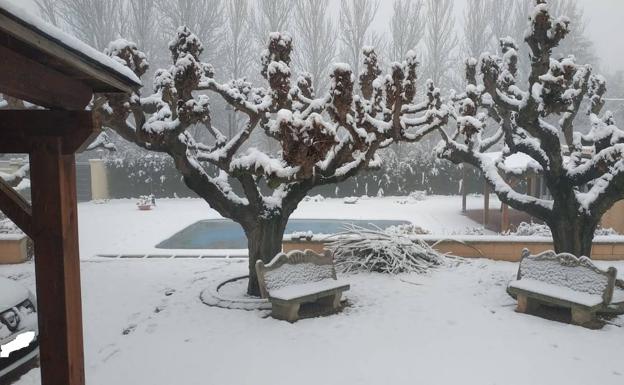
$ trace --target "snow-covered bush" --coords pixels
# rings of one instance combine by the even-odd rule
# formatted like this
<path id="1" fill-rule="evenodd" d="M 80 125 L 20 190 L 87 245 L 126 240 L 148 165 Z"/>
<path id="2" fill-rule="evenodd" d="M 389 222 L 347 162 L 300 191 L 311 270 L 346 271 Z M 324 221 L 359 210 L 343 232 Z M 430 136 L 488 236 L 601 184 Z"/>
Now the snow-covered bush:
<path id="1" fill-rule="evenodd" d="M 325 200 L 325 199 L 326 198 L 319 194 L 311 196 L 307 196 L 302 200 L 305 202 L 321 202 Z"/>
<path id="2" fill-rule="evenodd" d="M 607 236 L 620 235 L 617 231 L 612 228 L 608 228 L 598 227 L 595 231 L 595 236 Z"/>
<path id="3" fill-rule="evenodd" d="M 532 222 L 529 223 L 525 222 L 521 222 L 518 226 L 515 231 L 508 231 L 502 234 L 504 235 L 517 236 L 534 236 L 551 237 L 552 235 L 550 230 L 548 226 L 544 224 L 540 224 Z M 598 227 L 593 234 L 596 236 L 603 236 L 620 235 L 614 229 L 610 228 L 606 228 Z"/>
<path id="4" fill-rule="evenodd" d="M 429 231 L 418 226 L 413 224 L 402 224 L 398 225 L 390 226 L 385 229 L 385 232 L 390 234 L 405 235 L 418 235 L 429 234 Z"/>
<path id="5" fill-rule="evenodd" d="M 136 203 L 137 206 L 142 207 L 150 207 L 155 206 L 155 199 L 154 195 L 144 195 L 139 197 L 138 201 Z"/>
<path id="6" fill-rule="evenodd" d="M 485 228 L 482 226 L 475 226 L 469 227 L 471 226 L 466 226 L 464 229 L 456 231 L 452 231 L 450 235 L 485 235 Z"/>
<path id="7" fill-rule="evenodd" d="M 521 222 L 518 226 L 515 231 L 507 231 L 502 235 L 527 236 L 538 236 L 549 237 L 551 236 L 551 232 L 548 226 L 532 222 L 529 223 L 525 222 Z"/>
<path id="8" fill-rule="evenodd" d="M 343 203 L 348 204 L 356 204 L 360 198 L 351 196 L 352 197 L 346 197 L 343 199 Z"/>
<path id="9" fill-rule="evenodd" d="M 327 247 L 333 254 L 335 259 L 336 267 L 343 272 L 369 271 L 389 274 L 408 273 L 424 273 L 433 267 L 441 265 L 444 261 L 443 256 L 423 241 L 411 239 L 407 236 L 387 231 L 366 229 L 355 225 L 346 226 L 345 231 L 335 235 Z"/>
<path id="10" fill-rule="evenodd" d="M 421 201 L 426 199 L 427 192 L 423 190 L 418 190 L 410 193 L 409 196 L 412 199 L 417 201 Z"/>

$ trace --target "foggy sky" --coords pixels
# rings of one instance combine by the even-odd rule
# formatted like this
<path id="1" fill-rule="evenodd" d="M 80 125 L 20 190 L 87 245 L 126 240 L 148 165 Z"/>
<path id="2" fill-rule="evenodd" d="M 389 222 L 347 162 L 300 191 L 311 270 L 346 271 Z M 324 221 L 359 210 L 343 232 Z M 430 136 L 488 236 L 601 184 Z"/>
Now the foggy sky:
<path id="1" fill-rule="evenodd" d="M 624 0 L 577 0 L 584 7 L 587 20 L 586 34 L 594 43 L 597 55 L 600 59 L 601 70 L 610 72 L 624 69 Z M 382 0 L 375 22 L 374 27 L 379 32 L 387 31 L 392 12 L 392 0 Z M 457 20 L 458 32 L 462 28 L 463 12 L 467 0 L 455 0 L 455 12 Z M 38 13 L 33 0 L 8 0 L 26 7 L 33 12 Z M 337 17 L 340 0 L 330 0 L 333 14 Z"/>

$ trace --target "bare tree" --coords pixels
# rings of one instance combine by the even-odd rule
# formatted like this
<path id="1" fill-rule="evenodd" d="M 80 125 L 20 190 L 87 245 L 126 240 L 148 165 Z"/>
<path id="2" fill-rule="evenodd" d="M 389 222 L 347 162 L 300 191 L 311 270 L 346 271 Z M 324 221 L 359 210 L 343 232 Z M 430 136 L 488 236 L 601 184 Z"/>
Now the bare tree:
<path id="1" fill-rule="evenodd" d="M 156 4 L 153 0 L 126 0 L 126 6 L 125 11 L 126 17 L 126 22 L 122 27 L 122 35 L 130 38 L 155 62 L 162 62 L 161 48 L 162 48 L 165 38 L 159 27 L 160 16 Z"/>
<path id="2" fill-rule="evenodd" d="M 605 102 L 603 98 L 606 88 L 604 77 L 593 74 L 591 65 L 578 65 L 572 57 L 554 60 L 552 52 L 570 32 L 569 18 L 564 17 L 552 18 L 544 0 L 538 0 L 531 14 L 529 32 L 525 39 L 530 48 L 531 68 L 524 91 L 517 82 L 518 68 L 517 45 L 510 39 L 501 39 L 502 57 L 483 55 L 480 65 L 481 85 L 477 81 L 477 63 L 474 59 L 467 62 L 466 75 L 469 85 L 465 93 L 455 98 L 456 130 L 451 134 L 441 131 L 444 141 L 438 151 L 439 156 L 457 163 L 468 163 L 481 170 L 492 189 L 502 202 L 542 220 L 550 227 L 556 251 L 590 256 L 594 232 L 601 217 L 614 203 L 624 197 L 624 131 L 618 129 L 610 112 L 600 115 Z M 550 197 L 534 196 L 520 191 L 508 182 L 507 176 L 523 171 L 531 171 L 540 175 Z M 524 154 L 528 159 L 523 170 L 508 167 L 504 160 L 513 154 Z M 590 126 L 579 129 L 577 116 L 582 109 L 583 102 L 588 105 Z M 499 123 L 495 134 L 487 137 L 484 133 L 487 116 Z M 500 141 L 504 143 L 502 158 L 493 157 L 486 151 Z"/>
<path id="3" fill-rule="evenodd" d="M 491 24 L 496 24 L 492 15 L 489 7 L 492 2 L 491 0 L 468 0 L 464 13 L 464 33 L 463 50 L 466 56 L 476 58 L 483 52 L 486 52 L 490 46 L 492 39 L 492 28 Z M 494 0 L 493 3 L 502 3 L 504 2 Z M 509 10 L 509 3 L 507 5 Z"/>
<path id="4" fill-rule="evenodd" d="M 225 42 L 223 49 L 225 61 L 225 75 L 230 78 L 237 79 L 250 75 L 249 69 L 254 60 L 252 53 L 251 55 L 253 43 L 251 39 L 251 11 L 248 0 L 233 0 L 227 2 L 226 9 L 226 21 Z"/>
<path id="5" fill-rule="evenodd" d="M 238 80 L 222 83 L 215 81 L 211 66 L 199 60 L 204 47 L 188 28 L 179 28 L 176 39 L 170 45 L 173 64 L 170 70 L 157 70 L 155 77 L 155 93 L 146 97 L 139 95 L 122 96 L 116 95 L 100 96 L 93 103 L 94 110 L 98 112 L 106 125 L 128 140 L 147 150 L 170 154 L 185 183 L 224 217 L 232 219 L 242 226 L 248 239 L 250 279 L 248 293 L 259 295 L 254 265 L 257 260 L 268 261 L 281 250 L 282 237 L 289 217 L 309 191 L 316 186 L 338 183 L 366 169 L 378 167 L 381 161 L 376 152 L 396 141 L 416 141 L 446 123 L 448 111 L 440 99 L 439 90 L 428 82 L 424 102 L 414 104 L 417 61 L 412 54 L 401 64 L 393 65 L 391 73 L 378 81 L 379 70 L 374 50 L 366 50 L 366 76 L 360 76 L 360 87 L 366 91 L 359 99 L 354 96 L 354 76 L 348 65 L 338 64 L 332 69 L 330 92 L 313 100 L 308 79 L 304 77 L 291 82 L 291 60 L 292 42 L 287 35 L 272 32 L 267 50 L 262 56 L 262 75 L 269 84 L 269 88 L 257 88 L 246 82 Z M 246 119 L 244 127 L 229 137 L 213 126 L 208 96 L 195 91 L 209 91 L 218 95 Z M 107 53 L 122 60 L 140 77 L 148 70 L 145 56 L 131 43 L 113 42 Z M 255 130 L 260 130 L 280 144 L 281 150 L 273 156 L 252 147 L 242 150 Z M 212 136 L 212 142 L 201 142 L 191 135 L 189 127 L 199 124 Z M 235 192 L 235 186 L 239 186 L 242 196 Z"/>
<path id="6" fill-rule="evenodd" d="M 97 0 L 57 0 L 55 3 L 50 1 L 41 2 L 40 9 L 41 11 L 41 5 L 56 6 L 56 12 L 52 11 L 53 8 L 43 8 L 49 12 L 45 14 L 47 18 L 55 17 L 57 26 L 61 21 L 75 35 L 80 39 L 98 49 L 104 49 L 109 42 L 119 37 L 126 20 L 126 16 L 124 12 L 124 0 L 109 0 L 105 1 Z"/>
<path id="7" fill-rule="evenodd" d="M 250 78 L 253 74 L 250 68 L 254 68 L 255 61 L 252 53 L 254 44 L 252 30 L 251 8 L 248 0 L 231 0 L 226 3 L 225 16 L 226 14 L 226 22 L 224 34 L 224 43 L 222 47 L 223 56 L 225 63 L 222 73 L 225 78 L 238 79 Z M 233 108 L 225 103 L 217 101 L 221 109 L 225 109 L 228 134 L 231 138 L 242 122 L 237 116 Z"/>
<path id="8" fill-rule="evenodd" d="M 522 39 L 518 40 L 518 36 L 514 36 L 514 27 L 516 22 L 514 17 L 518 11 L 518 2 L 522 3 L 528 11 L 528 6 L 526 6 L 526 0 L 508 0 L 504 1 L 496 0 L 488 0 L 481 11 L 487 13 L 491 36 L 490 39 L 490 44 L 493 44 L 493 48 L 498 49 L 499 40 L 509 36 L 513 38 L 518 42 L 522 42 Z M 519 22 L 523 25 L 520 25 L 521 31 L 524 31 L 528 22 L 528 13 L 525 18 Z M 471 56 L 475 57 L 474 52 Z"/>
<path id="9" fill-rule="evenodd" d="M 55 26 L 59 26 L 58 13 L 58 4 L 59 0 L 35 0 L 35 4 L 38 6 L 39 12 L 42 18 Z"/>
<path id="10" fill-rule="evenodd" d="M 360 74 L 360 57 L 364 47 L 368 45 L 375 46 L 379 39 L 370 29 L 379 7 L 379 0 L 341 0 L 340 7 L 340 38 L 342 45 L 343 56 L 356 74 Z"/>
<path id="11" fill-rule="evenodd" d="M 425 42 L 427 53 L 426 72 L 429 78 L 431 78 L 435 84 L 448 86 L 451 80 L 451 76 L 450 72 L 453 68 L 453 56 L 459 43 L 454 30 L 455 24 L 455 19 L 453 13 L 453 0 L 427 0 L 426 25 L 427 32 Z"/>
<path id="12" fill-rule="evenodd" d="M 256 0 L 256 6 L 254 10 L 255 17 L 253 19 L 253 29 L 256 40 L 259 47 L 266 47 L 268 36 L 273 32 L 285 32 L 288 30 L 289 26 L 292 7 L 286 4 L 281 0 Z"/>
<path id="13" fill-rule="evenodd" d="M 585 17 L 583 8 L 579 4 L 577 0 L 556 0 L 551 2 L 552 13 L 563 15 L 569 18 L 571 23 L 570 31 L 565 40 L 563 40 L 559 46 L 552 51 L 558 56 L 565 55 L 572 55 L 580 62 L 591 64 L 597 66 L 599 63 L 597 56 L 595 55 L 594 44 L 587 36 L 585 32 L 587 23 Z"/>
<path id="14" fill-rule="evenodd" d="M 326 91 L 329 81 L 329 71 L 336 54 L 336 34 L 335 25 L 327 13 L 330 0 L 296 0 L 294 4 L 295 14 L 294 23 L 295 37 L 297 44 L 294 53 L 294 64 L 299 69 L 308 71 L 316 91 L 322 93 Z"/>
<path id="15" fill-rule="evenodd" d="M 224 21 L 224 9 L 222 0 L 152 0 L 155 1 L 162 19 L 161 22 L 169 39 L 176 35 L 177 28 L 180 26 L 186 26 L 195 32 L 204 43 L 206 50 L 207 59 L 215 66 L 219 66 L 222 62 L 219 55 L 222 38 L 222 29 Z"/>
<path id="16" fill-rule="evenodd" d="M 391 36 L 391 43 L 389 47 L 389 56 L 391 60 L 403 60 L 407 55 L 409 50 L 415 50 L 424 35 L 423 8 L 424 0 L 395 0 L 393 4 L 393 14 L 390 22 Z"/>

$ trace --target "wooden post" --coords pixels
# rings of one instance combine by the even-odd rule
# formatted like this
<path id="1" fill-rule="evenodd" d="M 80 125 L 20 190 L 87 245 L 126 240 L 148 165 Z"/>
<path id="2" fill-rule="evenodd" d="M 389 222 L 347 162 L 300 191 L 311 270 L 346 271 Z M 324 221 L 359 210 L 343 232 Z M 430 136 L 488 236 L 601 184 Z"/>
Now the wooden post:
<path id="1" fill-rule="evenodd" d="M 490 193 L 489 188 L 487 181 L 485 181 L 484 186 L 484 201 L 483 220 L 483 224 L 485 228 L 488 224 L 489 222 L 489 197 Z"/>
<path id="2" fill-rule="evenodd" d="M 530 174 L 526 177 L 527 185 L 527 195 L 531 196 L 535 196 L 534 191 L 533 192 L 534 188 L 533 178 L 532 174 Z"/>
<path id="3" fill-rule="evenodd" d="M 510 220 L 509 219 L 509 210 L 508 205 L 503 203 L 501 206 L 501 233 L 503 233 L 509 230 L 509 224 Z"/>
<path id="4" fill-rule="evenodd" d="M 462 184 L 461 188 L 462 198 L 462 213 L 466 213 L 467 209 L 467 198 L 466 177 L 466 169 L 467 165 L 463 163 L 462 168 Z"/>
<path id="5" fill-rule="evenodd" d="M 33 238 L 36 257 L 35 270 L 39 321 L 40 355 L 42 385 L 84 385 L 83 333 L 81 315 L 80 270 L 78 239 L 77 206 L 75 183 L 75 160 L 73 154 L 67 155 L 62 152 L 63 144 L 61 138 L 42 138 L 34 146 L 30 156 L 31 168 Z"/>

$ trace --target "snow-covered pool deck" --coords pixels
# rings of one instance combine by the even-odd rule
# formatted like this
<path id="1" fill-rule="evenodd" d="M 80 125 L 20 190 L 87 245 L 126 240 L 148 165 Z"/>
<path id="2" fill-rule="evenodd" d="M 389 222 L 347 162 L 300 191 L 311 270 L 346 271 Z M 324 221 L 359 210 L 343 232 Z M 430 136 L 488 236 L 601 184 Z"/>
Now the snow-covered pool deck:
<path id="1" fill-rule="evenodd" d="M 366 274 L 343 276 L 352 286 L 346 297 L 352 304 L 341 314 L 289 324 L 266 317 L 266 312 L 221 309 L 204 305 L 199 298 L 201 291 L 226 279 L 246 273 L 247 261 L 239 259 L 144 259 L 140 260 L 96 258 L 97 254 L 109 252 L 153 252 L 153 245 L 199 219 L 218 217 L 201 200 L 160 200 L 155 211 L 139 212 L 131 199 L 98 204 L 90 203 L 79 205 L 86 364 L 87 384 L 213 385 L 292 384 L 309 385 L 380 384 L 519 385 L 586 384 L 617 385 L 624 383 L 624 362 L 620 354 L 624 341 L 624 329 L 610 324 L 598 332 L 514 312 L 515 301 L 505 293 L 506 284 L 516 276 L 517 263 L 478 260 L 440 269 L 428 276 L 406 275 L 395 277 Z M 450 235 L 477 224 L 459 214 L 457 197 L 431 197 L 413 204 L 395 204 L 396 198 L 364 200 L 355 205 L 346 205 L 340 200 L 301 203 L 296 218 L 407 219 L 436 233 Z M 0 267 L 0 272 L 34 289 L 33 263 Z M 21 379 L 17 385 L 40 385 L 37 368 Z M 609 263 L 597 262 L 602 267 L 613 265 L 624 272 L 624 262 Z M 624 326 L 624 317 L 618 317 L 612 323 Z M 480 198 L 470 197 L 469 203 L 480 204 Z"/>
<path id="2" fill-rule="evenodd" d="M 139 211 L 136 207 L 136 200 L 113 200 L 100 204 L 91 202 L 79 204 L 80 248 L 82 258 L 88 258 L 98 255 L 146 255 L 153 254 L 186 255 L 190 254 L 203 255 L 226 255 L 235 256 L 247 253 L 240 250 L 192 250 L 158 249 L 154 246 L 186 227 L 200 220 L 220 218 L 202 199 L 158 199 L 156 209 L 149 211 Z M 466 229 L 482 226 L 461 214 L 461 198 L 454 196 L 430 196 L 423 200 L 400 204 L 407 199 L 400 197 L 370 198 L 361 199 L 355 204 L 345 204 L 342 199 L 330 199 L 320 202 L 302 202 L 291 218 L 316 219 L 381 219 L 406 220 L 424 228 L 437 235 L 449 235 L 465 233 Z M 468 196 L 468 207 L 481 207 L 482 197 Z"/>

